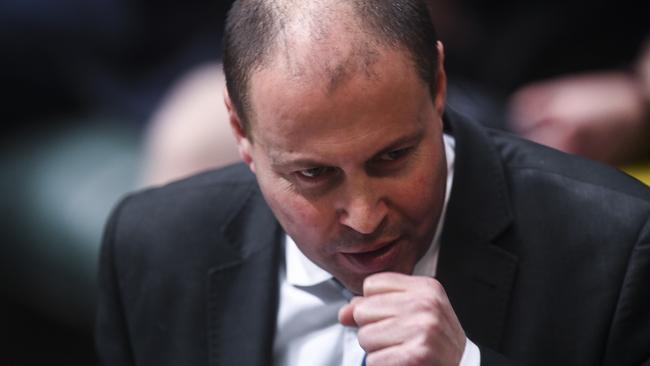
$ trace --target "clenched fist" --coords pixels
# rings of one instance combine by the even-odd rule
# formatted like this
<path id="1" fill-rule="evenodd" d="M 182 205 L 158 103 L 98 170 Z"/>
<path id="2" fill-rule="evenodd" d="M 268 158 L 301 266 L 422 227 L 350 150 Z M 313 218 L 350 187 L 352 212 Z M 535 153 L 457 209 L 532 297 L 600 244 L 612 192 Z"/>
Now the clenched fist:
<path id="1" fill-rule="evenodd" d="M 370 366 L 389 365 L 459 365 L 466 343 L 466 337 L 442 286 L 435 278 L 412 276 L 396 273 L 378 273 L 365 279 L 363 289 L 363 297 L 357 297 L 339 310 L 339 320 L 343 325 L 359 327 L 358 338 L 360 345 L 367 353 L 366 365 Z"/>

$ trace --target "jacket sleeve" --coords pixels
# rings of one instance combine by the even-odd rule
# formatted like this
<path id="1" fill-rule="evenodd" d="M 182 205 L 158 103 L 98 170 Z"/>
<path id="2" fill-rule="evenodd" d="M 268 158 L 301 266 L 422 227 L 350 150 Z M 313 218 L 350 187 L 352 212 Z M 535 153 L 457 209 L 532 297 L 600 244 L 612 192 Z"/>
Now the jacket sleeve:
<path id="1" fill-rule="evenodd" d="M 97 352 L 100 364 L 107 366 L 129 366 L 134 365 L 130 339 L 124 309 L 122 305 L 120 289 L 115 260 L 115 241 L 121 211 L 126 200 L 123 200 L 112 213 L 105 230 L 100 254 L 99 273 L 98 281 L 99 287 L 96 321 L 95 339 Z"/>
<path id="2" fill-rule="evenodd" d="M 612 320 L 612 324 L 605 354 L 604 365 L 639 365 L 650 366 L 650 218 L 640 231 L 637 241 L 630 255 L 624 280 L 622 284 L 615 312 Z"/>
<path id="3" fill-rule="evenodd" d="M 508 359 L 504 356 L 489 348 L 479 346 L 481 354 L 481 359 L 480 366 L 514 366 L 518 364 Z"/>
<path id="4" fill-rule="evenodd" d="M 650 217 L 641 226 L 635 243 L 628 251 L 627 263 L 624 276 L 619 288 L 619 293 L 615 308 L 610 320 L 610 328 L 607 340 L 602 350 L 594 350 L 602 353 L 602 366 L 650 366 Z M 520 363 L 510 361 L 500 354 L 486 347 L 480 347 L 481 353 L 481 366 L 488 366 L 515 365 Z M 614 245 L 619 243 L 610 243 Z"/>

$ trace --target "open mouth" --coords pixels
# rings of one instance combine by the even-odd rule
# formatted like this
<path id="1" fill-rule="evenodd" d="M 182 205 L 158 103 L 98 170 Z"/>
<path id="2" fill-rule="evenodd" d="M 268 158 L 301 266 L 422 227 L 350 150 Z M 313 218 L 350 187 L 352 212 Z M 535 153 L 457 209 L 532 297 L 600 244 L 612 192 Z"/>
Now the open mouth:
<path id="1" fill-rule="evenodd" d="M 386 244 L 378 248 L 370 251 L 363 252 L 347 253 L 342 253 L 343 257 L 351 264 L 352 268 L 361 273 L 370 273 L 383 271 L 390 267 L 398 252 L 397 247 L 398 239 L 386 243 Z"/>

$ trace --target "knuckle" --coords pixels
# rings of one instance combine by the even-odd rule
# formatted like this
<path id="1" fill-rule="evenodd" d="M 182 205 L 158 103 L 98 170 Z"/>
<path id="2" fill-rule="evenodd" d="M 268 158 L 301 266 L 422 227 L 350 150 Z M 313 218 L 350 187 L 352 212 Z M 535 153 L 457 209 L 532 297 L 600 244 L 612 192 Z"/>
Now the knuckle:
<path id="1" fill-rule="evenodd" d="M 376 287 L 377 287 L 379 279 L 378 276 L 381 274 L 375 274 L 369 276 L 364 279 L 363 284 L 363 293 L 365 293 L 370 289 Z"/>
<path id="2" fill-rule="evenodd" d="M 409 356 L 407 359 L 405 364 L 410 366 L 414 366 L 427 364 L 431 357 L 431 352 L 430 348 L 425 345 L 421 344 L 412 344 L 409 350 Z"/>
<path id="3" fill-rule="evenodd" d="M 365 302 L 361 301 L 355 305 L 353 310 L 352 311 L 352 316 L 355 321 L 358 325 L 363 325 L 368 315 L 368 306 Z"/>
<path id="4" fill-rule="evenodd" d="M 363 308 L 361 304 L 359 304 L 355 306 L 352 311 L 352 316 L 355 321 L 355 322 L 359 323 L 362 319 L 363 313 Z"/>
<path id="5" fill-rule="evenodd" d="M 439 332 L 441 328 L 440 319 L 436 316 L 427 314 L 418 318 L 416 328 L 419 334 L 425 335 L 427 338 Z"/>
<path id="6" fill-rule="evenodd" d="M 365 350 L 367 350 L 369 345 L 369 338 L 371 334 L 367 327 L 363 327 L 358 330 L 357 337 L 360 346 Z"/>
<path id="7" fill-rule="evenodd" d="M 427 316 L 423 322 L 425 324 L 426 328 L 426 329 L 435 330 L 439 330 L 441 325 L 440 317 L 432 315 L 431 316 Z"/>
<path id="8" fill-rule="evenodd" d="M 417 298 L 412 300 L 411 305 L 414 311 L 418 312 L 431 313 L 437 313 L 440 307 L 441 303 L 437 296 L 430 295 L 428 296 L 421 296 Z"/>
<path id="9" fill-rule="evenodd" d="M 432 311 L 434 307 L 433 304 L 432 299 L 421 297 L 413 301 L 413 305 L 417 311 L 430 312 Z"/>
<path id="10" fill-rule="evenodd" d="M 434 278 L 432 277 L 425 277 L 424 279 L 425 283 L 424 284 L 428 290 L 432 292 L 437 294 L 442 293 L 444 293 L 444 289 L 440 282 Z"/>

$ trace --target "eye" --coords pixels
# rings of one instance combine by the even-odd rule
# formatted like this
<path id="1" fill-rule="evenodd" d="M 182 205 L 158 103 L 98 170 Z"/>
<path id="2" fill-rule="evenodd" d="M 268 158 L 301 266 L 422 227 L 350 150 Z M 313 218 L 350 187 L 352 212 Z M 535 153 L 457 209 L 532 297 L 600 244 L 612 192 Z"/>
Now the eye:
<path id="1" fill-rule="evenodd" d="M 381 161 L 385 161 L 389 162 L 398 160 L 403 157 L 407 155 L 411 148 L 403 148 L 394 150 L 381 154 L 377 159 Z"/>
<path id="2" fill-rule="evenodd" d="M 308 180 L 316 180 L 325 176 L 333 172 L 334 169 L 330 167 L 315 167 L 297 171 L 296 173 L 301 179 Z"/>

